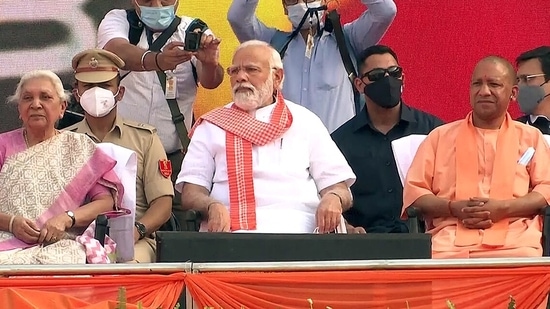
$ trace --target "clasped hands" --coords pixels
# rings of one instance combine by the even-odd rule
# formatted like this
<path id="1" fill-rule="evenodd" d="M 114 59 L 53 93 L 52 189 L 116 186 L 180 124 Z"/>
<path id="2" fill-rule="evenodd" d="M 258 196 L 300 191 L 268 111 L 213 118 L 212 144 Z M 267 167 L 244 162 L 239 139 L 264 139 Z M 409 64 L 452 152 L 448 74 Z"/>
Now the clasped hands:
<path id="1" fill-rule="evenodd" d="M 63 213 L 52 218 L 45 222 L 45 223 L 41 230 L 32 220 L 19 216 L 15 216 L 14 221 L 13 219 L 12 233 L 17 239 L 29 244 L 46 244 L 56 242 L 64 238 L 66 233 L 65 232 L 70 226 L 72 223 L 71 219 L 67 214 Z"/>
<path id="2" fill-rule="evenodd" d="M 460 222 L 467 228 L 472 229 L 488 229 L 495 223 L 505 218 L 506 218 L 506 212 L 505 201 L 479 197 L 473 197 L 467 200 L 452 201 L 449 207 L 451 212 L 452 216 L 457 217 Z"/>
<path id="3" fill-rule="evenodd" d="M 200 47 L 198 51 L 193 52 L 184 50 L 184 42 L 171 42 L 164 47 L 162 51 L 158 56 L 157 63 L 160 70 L 171 70 L 175 69 L 177 65 L 189 61 L 194 55 L 203 64 L 217 66 L 219 62 L 219 47 L 221 40 L 211 35 L 203 34 L 201 37 Z"/>

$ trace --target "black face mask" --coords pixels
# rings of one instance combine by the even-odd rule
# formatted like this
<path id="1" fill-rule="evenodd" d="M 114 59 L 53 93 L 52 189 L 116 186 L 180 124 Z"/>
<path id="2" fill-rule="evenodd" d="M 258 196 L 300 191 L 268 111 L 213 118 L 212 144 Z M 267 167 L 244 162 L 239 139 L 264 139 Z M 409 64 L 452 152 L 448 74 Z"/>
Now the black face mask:
<path id="1" fill-rule="evenodd" d="M 392 108 L 398 105 L 401 100 L 403 82 L 399 79 L 394 77 L 386 76 L 372 83 L 365 86 L 364 90 L 364 94 L 369 98 L 375 103 L 381 107 L 386 108 Z"/>

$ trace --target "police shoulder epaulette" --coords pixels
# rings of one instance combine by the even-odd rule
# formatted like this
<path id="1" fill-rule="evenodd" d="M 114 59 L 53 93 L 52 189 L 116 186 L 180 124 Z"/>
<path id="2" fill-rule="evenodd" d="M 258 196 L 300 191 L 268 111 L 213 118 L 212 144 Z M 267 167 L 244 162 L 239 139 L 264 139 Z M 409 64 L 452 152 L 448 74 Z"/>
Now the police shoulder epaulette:
<path id="1" fill-rule="evenodd" d="M 123 124 L 133 128 L 141 129 L 147 131 L 148 131 L 151 133 L 156 133 L 156 128 L 148 124 L 141 123 L 125 120 L 124 119 Z"/>

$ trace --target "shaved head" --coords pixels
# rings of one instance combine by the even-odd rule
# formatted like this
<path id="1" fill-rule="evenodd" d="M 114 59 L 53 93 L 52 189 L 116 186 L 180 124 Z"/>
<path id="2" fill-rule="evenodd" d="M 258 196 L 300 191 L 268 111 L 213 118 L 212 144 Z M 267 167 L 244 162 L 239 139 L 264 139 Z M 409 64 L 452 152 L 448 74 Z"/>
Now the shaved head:
<path id="1" fill-rule="evenodd" d="M 506 77 L 514 86 L 517 82 L 517 80 L 516 71 L 512 64 L 506 59 L 502 57 L 494 55 L 493 55 L 482 58 L 477 64 L 476 66 L 476 70 L 481 64 L 490 63 L 496 64 L 502 66 L 505 72 L 506 76 Z"/>

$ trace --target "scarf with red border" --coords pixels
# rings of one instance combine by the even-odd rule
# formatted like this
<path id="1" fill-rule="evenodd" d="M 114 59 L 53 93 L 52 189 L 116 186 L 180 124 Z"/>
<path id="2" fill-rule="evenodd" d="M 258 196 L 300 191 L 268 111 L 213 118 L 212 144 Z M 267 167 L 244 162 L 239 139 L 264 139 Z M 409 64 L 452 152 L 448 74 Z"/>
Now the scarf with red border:
<path id="1" fill-rule="evenodd" d="M 254 189 L 253 172 L 252 145 L 264 146 L 282 136 L 292 124 L 293 118 L 280 91 L 268 124 L 263 122 L 233 104 L 229 108 L 225 107 L 216 109 L 200 117 L 190 131 L 191 137 L 195 128 L 203 121 L 207 121 L 223 129 L 226 133 L 226 152 L 230 207 L 231 231 L 240 230 L 256 230 L 256 206 Z"/>

